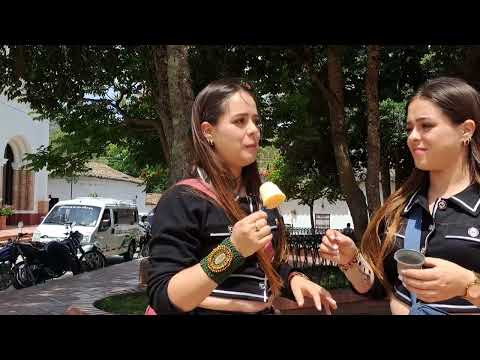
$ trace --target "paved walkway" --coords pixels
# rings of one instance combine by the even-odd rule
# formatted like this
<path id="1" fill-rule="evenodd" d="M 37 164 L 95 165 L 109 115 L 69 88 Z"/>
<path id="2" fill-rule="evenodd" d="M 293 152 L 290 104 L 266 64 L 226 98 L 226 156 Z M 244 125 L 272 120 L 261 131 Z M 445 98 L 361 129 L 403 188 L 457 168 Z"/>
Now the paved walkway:
<path id="1" fill-rule="evenodd" d="M 48 281 L 43 284 L 20 290 L 10 288 L 0 293 L 0 314 L 29 315 L 63 315 L 71 305 L 84 308 L 96 300 L 131 289 L 138 287 L 138 273 L 140 258 L 131 261 L 113 265 L 94 271 L 74 276 L 69 276 Z M 99 309 L 95 314 L 104 314 Z"/>
<path id="2" fill-rule="evenodd" d="M 15 238 L 18 232 L 18 230 L 17 226 L 7 226 L 7 229 L 1 230 L 0 231 L 0 243 L 6 241 L 11 238 Z M 34 226 L 26 226 L 22 228 L 22 232 L 26 235 L 27 233 L 26 238 L 30 238 L 37 227 L 37 225 L 32 225 Z"/>
<path id="3" fill-rule="evenodd" d="M 139 266 L 142 259 L 135 259 L 128 262 L 123 262 L 95 271 L 74 276 L 67 276 L 25 289 L 18 290 L 10 288 L 0 293 L 0 315 L 6 314 L 21 315 L 62 315 L 69 309 L 75 308 L 93 314 L 107 314 L 91 306 L 95 301 L 115 294 L 130 292 L 139 290 Z M 337 301 L 339 308 L 334 314 L 341 315 L 364 314 L 390 314 L 388 304 L 384 301 L 373 301 L 358 295 L 347 289 L 331 290 L 332 295 Z M 312 302 L 306 299 L 304 308 L 297 308 L 296 303 L 282 297 L 276 302 L 276 306 L 280 308 L 283 314 L 320 314 L 314 308 Z"/>

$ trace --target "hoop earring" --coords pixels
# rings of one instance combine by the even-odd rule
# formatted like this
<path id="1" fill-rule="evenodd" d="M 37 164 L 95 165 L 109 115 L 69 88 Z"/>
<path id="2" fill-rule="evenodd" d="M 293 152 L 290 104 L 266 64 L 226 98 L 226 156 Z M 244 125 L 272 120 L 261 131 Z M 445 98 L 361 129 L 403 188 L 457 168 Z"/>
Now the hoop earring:
<path id="1" fill-rule="evenodd" d="M 214 143 L 212 139 L 210 138 L 208 139 L 207 140 L 207 141 L 212 148 L 214 145 Z"/>
<path id="2" fill-rule="evenodd" d="M 468 139 L 464 139 L 463 142 L 464 146 L 468 146 L 470 144 L 471 140 L 471 138 L 466 138 Z"/>

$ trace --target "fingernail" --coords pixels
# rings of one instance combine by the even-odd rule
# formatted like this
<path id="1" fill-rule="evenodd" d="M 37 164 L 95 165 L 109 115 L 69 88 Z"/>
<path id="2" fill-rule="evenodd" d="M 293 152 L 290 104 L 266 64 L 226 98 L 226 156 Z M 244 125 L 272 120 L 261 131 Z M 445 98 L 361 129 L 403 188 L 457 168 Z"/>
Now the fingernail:
<path id="1" fill-rule="evenodd" d="M 333 247 L 333 249 L 338 250 L 338 245 L 335 244 L 331 247 Z"/>
<path id="2" fill-rule="evenodd" d="M 399 273 L 398 277 L 400 281 L 401 280 L 403 284 L 403 278 Z"/>

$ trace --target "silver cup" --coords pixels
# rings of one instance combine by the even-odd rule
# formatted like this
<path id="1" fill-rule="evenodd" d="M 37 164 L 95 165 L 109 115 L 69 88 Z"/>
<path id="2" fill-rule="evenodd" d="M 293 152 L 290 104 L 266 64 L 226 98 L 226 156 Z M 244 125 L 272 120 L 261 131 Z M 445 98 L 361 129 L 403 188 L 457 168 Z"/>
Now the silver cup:
<path id="1" fill-rule="evenodd" d="M 415 250 L 407 249 L 399 249 L 394 253 L 394 258 L 397 262 L 397 269 L 399 273 L 404 269 L 421 269 L 425 261 L 425 255 L 420 252 Z"/>

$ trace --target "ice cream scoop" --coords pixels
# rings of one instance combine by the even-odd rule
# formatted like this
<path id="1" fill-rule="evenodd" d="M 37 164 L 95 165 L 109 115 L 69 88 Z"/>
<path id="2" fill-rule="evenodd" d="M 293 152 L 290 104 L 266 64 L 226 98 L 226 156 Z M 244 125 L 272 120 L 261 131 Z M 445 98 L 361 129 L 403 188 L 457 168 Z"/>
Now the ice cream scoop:
<path id="1" fill-rule="evenodd" d="M 272 209 L 277 207 L 285 201 L 286 197 L 284 193 L 280 190 L 278 186 L 271 182 L 266 182 L 261 185 L 259 190 L 260 194 L 264 207 L 268 209 Z"/>

